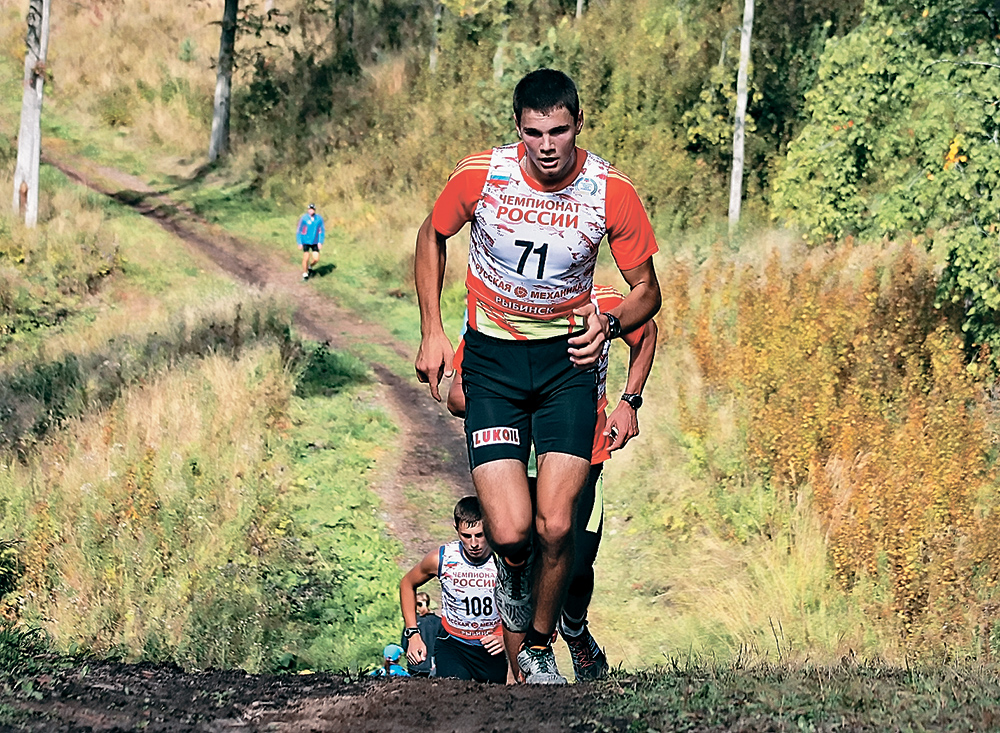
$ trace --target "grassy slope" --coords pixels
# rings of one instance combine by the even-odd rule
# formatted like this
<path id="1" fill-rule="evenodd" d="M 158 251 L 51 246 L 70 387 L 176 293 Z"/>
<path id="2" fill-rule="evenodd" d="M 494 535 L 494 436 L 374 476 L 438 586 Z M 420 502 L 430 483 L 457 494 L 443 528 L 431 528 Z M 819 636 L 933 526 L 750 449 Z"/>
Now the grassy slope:
<path id="1" fill-rule="evenodd" d="M 845 620 L 834 593 L 806 604 L 801 596 L 818 577 L 822 596 L 826 570 L 816 546 L 805 547 L 801 564 L 783 570 L 783 577 L 771 581 L 768 570 L 782 569 L 780 550 L 765 544 L 752 550 L 733 546 L 695 526 L 682 543 L 660 531 L 671 516 L 680 518 L 699 496 L 707 502 L 712 489 L 686 469 L 687 457 L 676 441 L 669 374 L 686 369 L 661 347 L 641 417 L 646 432 L 632 447 L 609 463 L 607 471 L 608 520 L 606 536 L 597 567 L 599 581 L 593 608 L 595 626 L 613 661 L 632 669 L 657 664 L 666 658 L 691 652 L 730 655 L 746 643 L 771 649 L 771 622 L 796 636 L 784 643 L 814 653 L 838 655 L 843 649 L 834 629 Z M 409 225 L 397 223 L 399 202 L 356 201 L 353 208 L 324 210 L 329 226 L 323 262 L 336 262 L 334 274 L 308 284 L 367 315 L 374 314 L 402 341 L 415 348 L 420 335 L 407 255 L 421 211 L 416 201 L 405 202 Z M 300 211 L 252 196 L 240 180 L 238 158 L 231 169 L 223 168 L 175 191 L 174 195 L 191 203 L 201 214 L 262 247 L 287 251 L 288 268 L 297 268 L 299 257 L 290 233 Z M 455 248 L 443 307 L 451 333 L 457 334 L 462 310 L 461 264 L 464 250 Z M 661 272 L 672 265 L 671 254 L 697 252 L 707 234 L 695 233 L 688 242 L 665 242 L 665 253 L 656 258 Z M 612 373 L 610 395 L 623 383 L 625 353 L 621 350 Z M 386 361 L 403 376 L 409 377 L 411 366 L 393 355 L 370 353 Z M 600 280 L 617 284 L 622 282 L 607 257 L 602 259 Z M 807 605 L 820 607 L 819 617 L 790 622 L 787 614 L 812 617 Z M 805 634 L 804 627 L 830 623 L 831 628 Z M 660 489 L 664 484 L 677 487 L 666 494 Z M 145 173 L 152 181 L 158 174 L 151 168 Z M 724 586 L 712 587 L 717 579 L 725 580 Z"/>
<path id="2" fill-rule="evenodd" d="M 703 518 L 720 504 L 716 488 L 701 474 L 677 424 L 677 384 L 696 373 L 686 356 L 663 342 L 641 417 L 645 434 L 626 452 L 607 466 L 608 520 L 606 538 L 598 563 L 598 589 L 594 607 L 595 625 L 613 660 L 634 669 L 691 652 L 729 656 L 747 647 L 764 654 L 832 659 L 851 649 L 865 653 L 896 653 L 892 640 L 882 638 L 862 619 L 859 609 L 830 585 L 822 534 L 806 509 L 793 518 L 798 539 L 794 556 L 789 556 L 782 540 L 763 536 L 756 521 L 767 509 L 753 504 L 764 500 L 763 495 L 751 495 L 732 513 L 744 516 L 751 533 L 741 543 L 718 535 Z M 387 324 L 403 342 L 417 343 L 417 321 L 407 260 L 413 232 L 424 212 L 421 200 L 366 201 L 361 195 L 334 196 L 325 189 L 349 190 L 353 168 L 323 170 L 310 184 L 279 176 L 262 190 L 286 192 L 271 199 L 250 196 L 245 186 L 246 156 L 238 151 L 230 166 L 177 190 L 205 215 L 264 246 L 287 251 L 289 268 L 298 267 L 290 231 L 300 209 L 275 202 L 292 198 L 317 200 L 330 225 L 330 241 L 323 259 L 339 265 L 333 276 L 311 284 Z M 195 147 L 176 146 L 170 159 L 140 144 L 149 138 L 124 130 L 110 131 L 83 116 L 52 125 L 51 130 L 71 133 L 87 151 L 108 162 L 122 163 L 154 180 L 185 183 L 177 177 L 200 153 Z M 714 232 L 696 233 L 683 242 L 664 242 L 665 253 L 656 260 L 661 275 L 681 260 L 699 261 L 716 240 Z M 445 311 L 453 334 L 461 314 L 460 266 L 455 266 L 449 279 Z M 408 365 L 399 360 L 391 361 L 400 374 L 409 375 Z M 620 381 L 623 370 L 621 353 L 614 376 Z M 607 262 L 603 263 L 604 280 L 611 275 Z"/>
<path id="3" fill-rule="evenodd" d="M 90 564 L 60 585 L 52 606 L 27 603 L 25 617 L 47 616 L 46 626 L 59 650 L 80 646 L 104 653 L 114 650 L 130 658 L 165 656 L 193 666 L 234 663 L 251 668 L 360 668 L 373 659 L 387 638 L 396 638 L 397 613 L 394 589 L 399 547 L 387 538 L 367 481 L 391 441 L 392 427 L 373 404 L 362 365 L 348 360 L 324 372 L 339 386 L 307 389 L 289 396 L 290 417 L 281 447 L 268 461 L 293 465 L 292 478 L 278 483 L 289 521 L 310 558 L 301 567 L 278 567 L 287 596 L 298 599 L 293 621 L 278 638 L 240 649 L 212 648 L 214 631 L 207 618 L 182 620 L 187 612 L 156 596 L 120 600 L 161 618 L 165 629 L 134 622 L 107 625 L 107 610 L 94 617 L 79 611 L 79 598 L 95 599 L 84 576 L 92 574 L 95 580 L 117 571 L 113 555 Z M 11 373 L 68 359 L 88 361 L 90 354 L 107 353 L 113 361 L 122 361 L 126 350 L 148 342 L 151 332 L 171 333 L 181 321 L 194 328 L 215 303 L 225 309 L 248 297 L 248 291 L 205 266 L 157 226 L 123 207 L 67 183 L 59 172 L 42 167 L 48 201 L 61 201 L 73 214 L 90 208 L 101 217 L 100 228 L 119 245 L 123 270 L 84 303 L 79 313 L 50 328 L 20 333 L 1 361 Z M 73 486 L 86 485 L 78 460 L 69 461 L 62 478 L 44 475 L 43 465 L 112 418 L 83 411 L 72 427 L 55 432 L 40 449 L 41 460 L 18 468 L 4 459 L 4 506 L 36 507 L 40 498 L 58 507 L 78 502 Z M 129 137 L 59 114 L 71 106 L 57 103 L 47 106 L 46 129 L 102 161 L 138 173 L 163 162 L 164 158 L 151 159 L 121 142 Z M 3 512 L 4 536 L 26 537 L 39 525 L 37 511 Z M 92 542 L 73 512 L 62 516 L 62 539 L 72 544 Z M 15 129 L 19 104 L 7 83 L 0 114 L 3 130 Z M 165 388 L 192 364 L 150 374 L 149 389 Z M 164 461 L 213 454 L 215 447 L 187 443 Z M 189 578 L 210 577 L 211 551 L 188 568 Z M 317 582 L 328 583 L 331 577 L 344 577 L 346 585 L 326 592 L 324 599 L 314 599 Z M 125 457 L 109 460 L 135 466 L 143 460 L 127 448 Z M 282 366 L 256 359 L 258 370 L 281 372 Z M 139 415 L 155 409 L 138 394 Z M 176 393 L 197 395 L 198 390 L 174 386 Z M 108 512 L 99 499 L 88 512 Z M 185 552 L 181 534 L 173 551 Z M 84 463 L 94 458 L 85 450 Z M 60 573 L 57 558 L 51 569 Z"/>

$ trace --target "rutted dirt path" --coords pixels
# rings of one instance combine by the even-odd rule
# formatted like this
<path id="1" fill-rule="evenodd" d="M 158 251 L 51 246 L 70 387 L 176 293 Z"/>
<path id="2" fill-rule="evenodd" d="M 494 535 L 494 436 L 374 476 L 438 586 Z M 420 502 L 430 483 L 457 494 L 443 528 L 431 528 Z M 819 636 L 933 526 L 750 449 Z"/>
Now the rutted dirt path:
<path id="1" fill-rule="evenodd" d="M 348 731 L 352 733 L 408 731 L 453 731 L 467 733 L 502 731 L 624 731 L 630 722 L 597 718 L 593 711 L 594 697 L 618 688 L 614 682 L 563 687 L 482 685 L 454 680 L 351 680 L 327 673 L 302 676 L 248 675 L 239 670 L 186 673 L 172 665 L 129 665 L 88 661 L 33 680 L 31 694 L 0 693 L 1 731 L 73 732 L 82 731 L 207 731 Z M 262 288 L 296 293 L 296 325 L 306 336 L 349 351 L 355 342 L 378 343 L 408 359 L 412 357 L 377 324 L 365 321 L 309 288 L 289 261 L 253 248 L 182 208 L 138 179 L 62 152 L 53 155 L 51 145 L 46 161 L 83 185 L 129 205 L 156 222 L 237 279 Z M 461 426 L 414 379 L 401 379 L 383 364 L 371 363 L 383 399 L 400 429 L 403 448 L 397 464 L 385 471 L 379 487 L 388 525 L 415 558 L 437 544 L 407 514 L 406 494 L 428 490 L 441 491 L 441 481 L 456 497 L 469 493 L 470 485 Z"/>
<path id="2" fill-rule="evenodd" d="M 302 281 L 297 265 L 262 247 L 249 248 L 247 244 L 168 198 L 137 177 L 61 152 L 56 155 L 49 153 L 44 160 L 73 180 L 129 206 L 154 221 L 237 280 L 259 288 L 294 295 L 296 327 L 309 339 L 327 343 L 333 349 L 350 351 L 353 344 L 375 344 L 398 353 L 408 363 L 413 357 L 381 325 L 370 320 L 360 320 L 357 314 L 336 304 Z M 436 545 L 424 528 L 415 523 L 403 491 L 408 487 L 413 494 L 440 489 L 442 482 L 456 499 L 472 492 L 461 424 L 429 396 L 427 388 L 412 379 L 401 379 L 382 363 L 367 361 L 380 385 L 380 395 L 401 432 L 400 445 L 405 446 L 395 466 L 388 466 L 376 491 L 380 494 L 388 527 L 406 548 L 408 560 L 416 560 Z"/>

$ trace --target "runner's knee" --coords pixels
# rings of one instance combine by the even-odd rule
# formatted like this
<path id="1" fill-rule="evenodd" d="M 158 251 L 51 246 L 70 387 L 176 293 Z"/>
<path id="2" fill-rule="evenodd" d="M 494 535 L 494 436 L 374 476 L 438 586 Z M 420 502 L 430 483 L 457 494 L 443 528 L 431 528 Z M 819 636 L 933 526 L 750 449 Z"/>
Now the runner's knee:
<path id="1" fill-rule="evenodd" d="M 536 532 L 543 547 L 559 550 L 568 543 L 571 537 L 572 529 L 572 511 L 549 514 L 539 513 L 536 519 Z"/>
<path id="2" fill-rule="evenodd" d="M 514 527 L 500 527 L 496 531 L 490 530 L 488 534 L 492 548 L 500 555 L 509 559 L 517 558 L 523 555 L 527 555 L 530 533 L 526 531 L 520 532 Z"/>

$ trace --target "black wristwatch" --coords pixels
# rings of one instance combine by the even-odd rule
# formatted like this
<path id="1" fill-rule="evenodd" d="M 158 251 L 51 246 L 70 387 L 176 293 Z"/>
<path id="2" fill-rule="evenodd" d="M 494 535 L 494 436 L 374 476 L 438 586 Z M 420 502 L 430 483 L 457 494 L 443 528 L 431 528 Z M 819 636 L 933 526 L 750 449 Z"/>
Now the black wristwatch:
<path id="1" fill-rule="evenodd" d="M 621 401 L 625 402 L 631 406 L 636 411 L 642 406 L 643 402 L 642 395 L 630 393 L 626 393 L 621 396 Z"/>
<path id="2" fill-rule="evenodd" d="M 609 313 L 605 313 L 608 320 L 609 329 L 608 338 L 610 340 L 620 337 L 622 330 L 620 320 L 615 316 Z"/>
<path id="3" fill-rule="evenodd" d="M 420 632 L 418 627 L 408 627 L 404 628 L 403 635 L 404 639 L 409 639 L 416 634 Z"/>

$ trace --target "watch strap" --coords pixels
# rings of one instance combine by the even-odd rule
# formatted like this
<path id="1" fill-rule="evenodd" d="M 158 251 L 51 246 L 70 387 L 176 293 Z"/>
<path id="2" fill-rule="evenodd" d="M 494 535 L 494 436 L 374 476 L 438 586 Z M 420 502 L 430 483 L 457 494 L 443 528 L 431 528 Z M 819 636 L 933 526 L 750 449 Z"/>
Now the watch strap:
<path id="1" fill-rule="evenodd" d="M 622 330 L 620 320 L 615 316 L 609 313 L 604 313 L 608 320 L 609 330 L 608 336 L 609 340 L 621 337 Z"/>
<path id="2" fill-rule="evenodd" d="M 643 399 L 641 395 L 633 393 L 624 393 L 621 397 L 621 401 L 625 402 L 631 406 L 634 410 L 638 410 L 643 405 Z"/>

